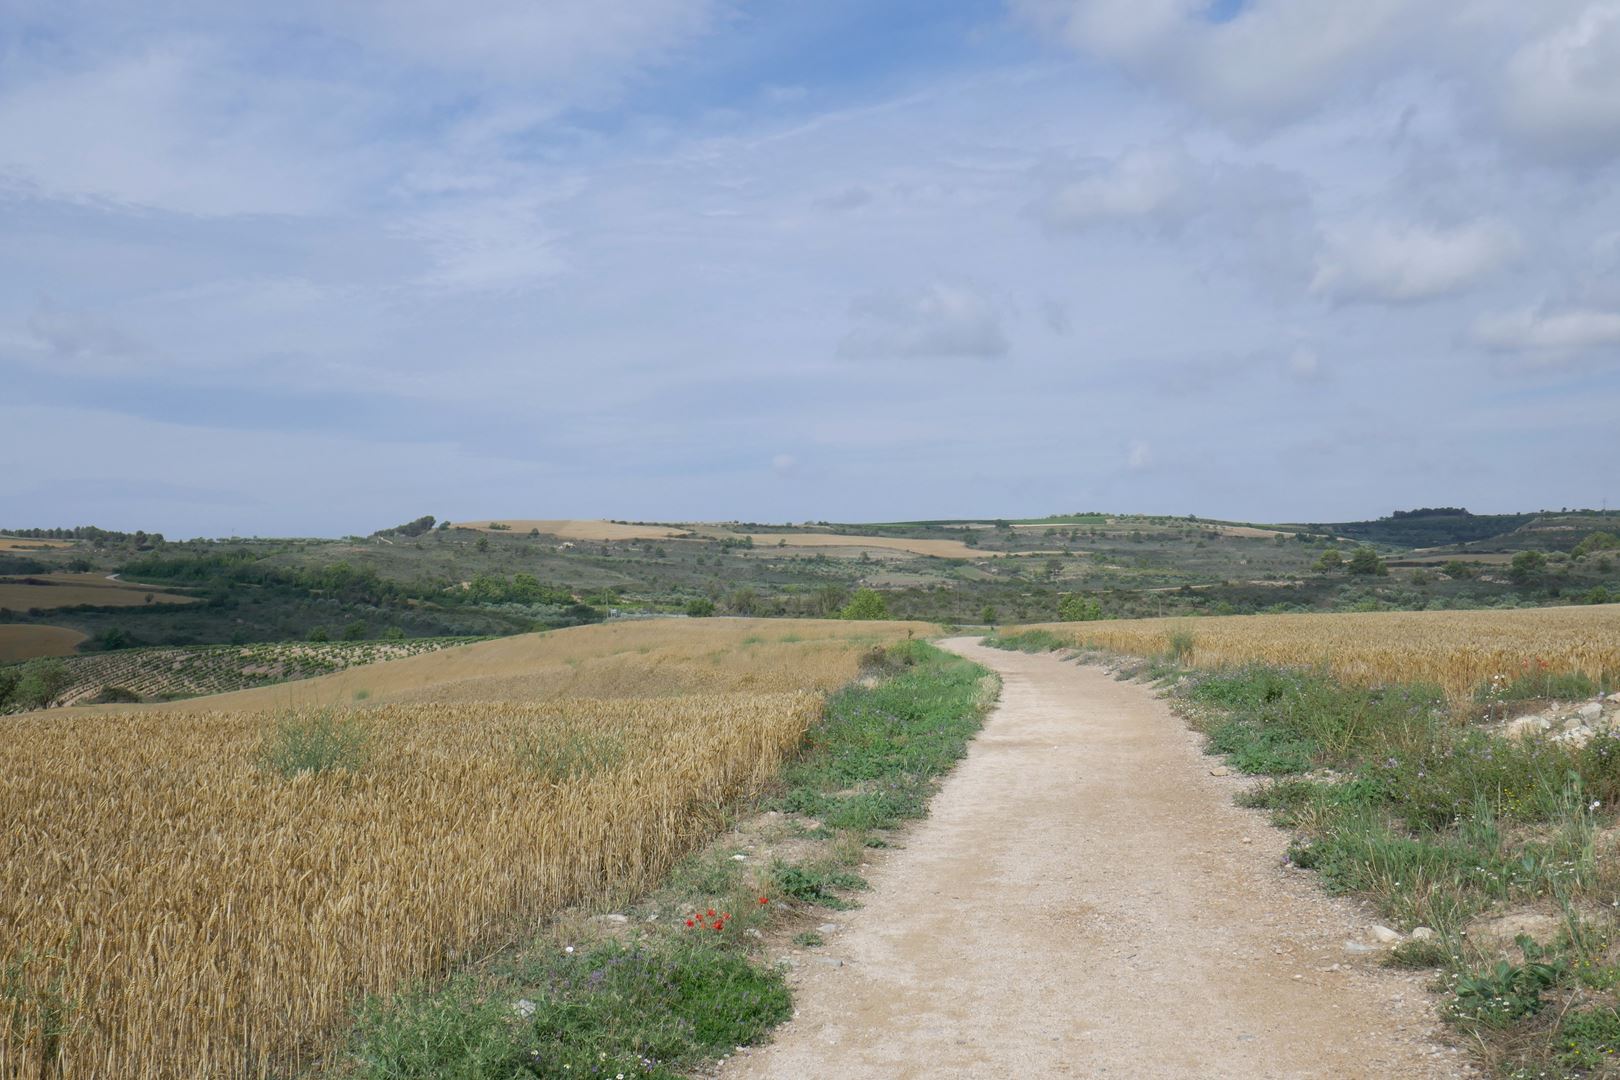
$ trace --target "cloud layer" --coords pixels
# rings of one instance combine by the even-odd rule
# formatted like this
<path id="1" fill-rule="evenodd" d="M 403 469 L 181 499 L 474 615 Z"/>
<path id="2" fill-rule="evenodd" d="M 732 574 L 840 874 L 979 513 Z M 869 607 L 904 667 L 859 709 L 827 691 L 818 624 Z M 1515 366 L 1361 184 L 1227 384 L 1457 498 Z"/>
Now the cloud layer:
<path id="1" fill-rule="evenodd" d="M 1098 507 L 1317 521 L 1440 502 L 1490 509 L 1597 503 L 1608 496 L 1620 370 L 1620 0 L 1365 0 L 966 0 L 951 4 L 736 5 L 717 0 L 482 1 L 451 11 L 433 3 L 123 5 L 101 0 L 13 0 L 0 35 L 0 526 L 97 523 L 178 533 L 347 532 L 422 514 L 684 518 L 902 518 Z M 37 452 L 69 431 L 72 450 Z"/>

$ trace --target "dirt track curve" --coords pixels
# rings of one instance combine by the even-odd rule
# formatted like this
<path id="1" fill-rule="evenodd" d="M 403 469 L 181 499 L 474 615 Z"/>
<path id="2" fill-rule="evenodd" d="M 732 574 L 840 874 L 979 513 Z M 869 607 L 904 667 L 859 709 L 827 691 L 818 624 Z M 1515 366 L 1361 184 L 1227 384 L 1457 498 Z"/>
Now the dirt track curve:
<path id="1" fill-rule="evenodd" d="M 1393 971 L 1345 944 L 1370 942 L 1366 911 L 1323 895 L 1311 875 L 1282 867 L 1285 836 L 1231 801 L 1240 780 L 1213 776 L 1196 738 L 1150 690 L 1056 658 L 992 650 L 960 637 L 944 645 L 998 671 L 1005 682 L 1001 705 L 934 803 L 932 815 L 869 873 L 874 889 L 821 949 L 803 953 L 795 970 L 797 1015 L 768 1046 L 734 1056 L 720 1072 L 727 1080 L 1040 1076 L 1429 1078 L 1468 1076 L 1461 1053 L 1442 1045 L 1424 976 Z"/>

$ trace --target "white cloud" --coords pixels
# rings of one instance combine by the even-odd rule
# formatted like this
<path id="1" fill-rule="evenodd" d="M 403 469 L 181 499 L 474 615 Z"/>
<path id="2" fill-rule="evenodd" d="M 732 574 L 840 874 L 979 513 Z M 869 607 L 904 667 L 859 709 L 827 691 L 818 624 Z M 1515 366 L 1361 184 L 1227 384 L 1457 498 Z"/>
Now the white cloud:
<path id="1" fill-rule="evenodd" d="M 1589 309 L 1562 309 L 1530 308 L 1508 313 L 1481 317 L 1471 329 L 1475 343 L 1494 351 L 1537 355 L 1547 359 L 1557 359 L 1592 351 L 1620 347 L 1620 312 Z"/>
<path id="2" fill-rule="evenodd" d="M 991 358 L 1005 354 L 1009 349 L 995 305 L 980 293 L 964 286 L 939 283 L 908 293 L 888 292 L 859 297 L 850 308 L 856 324 L 842 340 L 839 351 L 846 356 L 919 356 Z"/>
<path id="3" fill-rule="evenodd" d="M 1128 444 L 1126 458 L 1127 468 L 1132 471 L 1142 471 L 1151 467 L 1154 462 L 1154 453 L 1151 444 L 1142 440 L 1134 440 Z"/>
<path id="4" fill-rule="evenodd" d="M 1136 77 L 1162 85 L 1197 106 L 1240 124 L 1295 118 L 1379 68 L 1402 43 L 1418 39 L 1440 6 L 1417 0 L 1250 0 L 1230 20 L 1210 20 L 1205 0 L 1014 0 L 1013 8 L 1081 51 L 1119 64 Z"/>
<path id="5" fill-rule="evenodd" d="M 1610 157 L 1620 151 L 1620 0 L 1582 4 L 1570 18 L 1518 49 L 1508 65 L 1501 96 L 1503 120 L 1510 131 L 1542 151 L 1579 157 Z"/>
<path id="6" fill-rule="evenodd" d="M 1502 267 L 1517 249 L 1518 241 L 1513 229 L 1500 222 L 1482 220 L 1450 228 L 1407 222 L 1348 222 L 1328 229 L 1311 286 L 1312 292 L 1338 300 L 1403 303 L 1432 299 L 1457 292 Z"/>
<path id="7" fill-rule="evenodd" d="M 1072 175 L 1061 178 L 1037 207 L 1038 216 L 1051 228 L 1077 228 L 1112 220 L 1153 220 L 1169 225 L 1196 211 L 1194 166 L 1184 149 L 1174 144 L 1131 149 L 1112 159 L 1095 159 L 1081 164 Z"/>

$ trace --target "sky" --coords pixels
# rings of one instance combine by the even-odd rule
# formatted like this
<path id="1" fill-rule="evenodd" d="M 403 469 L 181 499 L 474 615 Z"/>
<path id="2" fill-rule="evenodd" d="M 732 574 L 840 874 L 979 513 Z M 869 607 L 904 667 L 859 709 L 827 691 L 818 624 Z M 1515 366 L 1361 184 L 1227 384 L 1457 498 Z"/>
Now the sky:
<path id="1" fill-rule="evenodd" d="M 1344 521 L 1427 504 L 1495 511 L 1620 504 L 1620 0 L 817 0 L 342 0 L 151 0 L 0 0 L 0 528 L 92 524 L 186 536 L 362 534 L 419 516 L 793 521 L 1032 515 L 1094 509 L 1265 521 Z"/>

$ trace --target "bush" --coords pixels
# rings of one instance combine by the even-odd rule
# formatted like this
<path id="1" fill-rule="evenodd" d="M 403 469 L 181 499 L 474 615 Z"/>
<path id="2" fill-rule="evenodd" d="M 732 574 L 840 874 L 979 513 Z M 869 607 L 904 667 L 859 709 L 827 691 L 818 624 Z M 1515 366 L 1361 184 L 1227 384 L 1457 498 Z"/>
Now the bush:
<path id="1" fill-rule="evenodd" d="M 330 640 L 329 634 L 325 628 L 321 627 L 314 627 L 307 632 L 306 637 L 306 641 L 314 643 L 323 643 Z"/>
<path id="2" fill-rule="evenodd" d="M 1530 587 L 1540 584 L 1546 572 L 1547 562 L 1546 556 L 1541 551 L 1525 550 L 1515 554 L 1509 567 L 1509 576 L 1514 584 L 1523 587 Z"/>
<path id="3" fill-rule="evenodd" d="M 1364 545 L 1357 548 L 1353 553 L 1346 566 L 1349 573 L 1356 575 L 1376 576 L 1387 575 L 1388 571 L 1385 564 L 1372 547 Z"/>
<path id="4" fill-rule="evenodd" d="M 300 773 L 359 769 L 369 757 L 371 740 L 369 731 L 355 720 L 336 716 L 327 709 L 309 715 L 291 714 L 284 716 L 261 743 L 258 756 L 260 768 L 291 778 Z"/>
<path id="5" fill-rule="evenodd" d="M 1059 602 L 1058 610 L 1060 621 L 1091 621 L 1104 618 L 1100 603 L 1096 599 L 1076 593 L 1066 594 Z"/>
<path id="6" fill-rule="evenodd" d="M 1337 548 L 1329 547 L 1322 552 L 1314 566 L 1315 571 L 1326 573 L 1340 572 L 1344 565 L 1344 560 Z"/>
<path id="7" fill-rule="evenodd" d="M 688 601 L 684 607 L 685 615 L 696 618 L 709 617 L 715 615 L 716 607 L 714 601 L 705 597 L 699 597 Z"/>
<path id="8" fill-rule="evenodd" d="M 10 694 L 10 705 L 29 709 L 47 709 L 56 698 L 72 681 L 65 664 L 56 658 L 33 660 L 24 666 Z"/>
<path id="9" fill-rule="evenodd" d="M 886 619 L 889 615 L 886 602 L 880 592 L 870 588 L 861 588 L 856 591 L 850 601 L 840 612 L 840 618 L 848 620 L 869 620 Z"/>
<path id="10" fill-rule="evenodd" d="M 1469 580 L 1475 576 L 1475 568 L 1467 562 L 1460 560 L 1449 560 L 1442 567 L 1442 572 L 1452 579 L 1457 580 Z"/>

